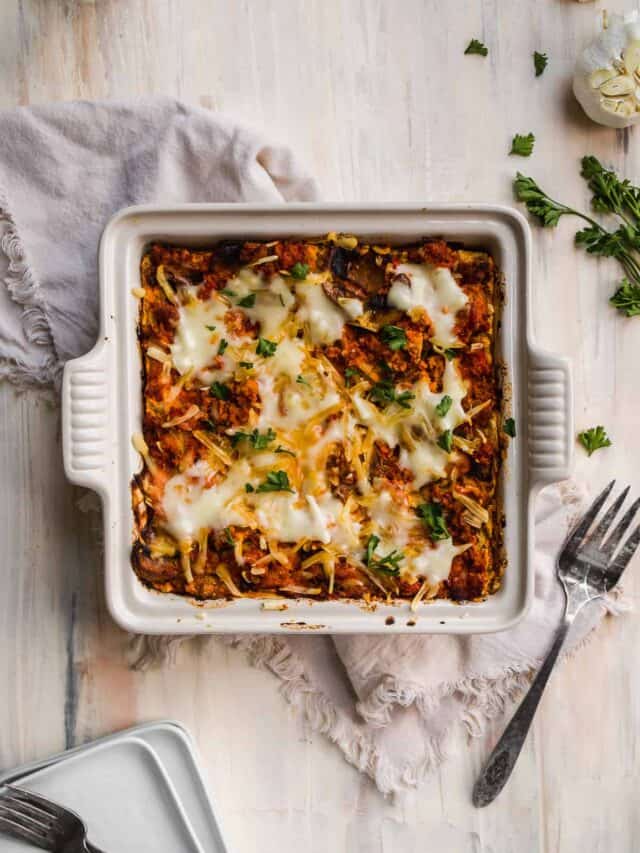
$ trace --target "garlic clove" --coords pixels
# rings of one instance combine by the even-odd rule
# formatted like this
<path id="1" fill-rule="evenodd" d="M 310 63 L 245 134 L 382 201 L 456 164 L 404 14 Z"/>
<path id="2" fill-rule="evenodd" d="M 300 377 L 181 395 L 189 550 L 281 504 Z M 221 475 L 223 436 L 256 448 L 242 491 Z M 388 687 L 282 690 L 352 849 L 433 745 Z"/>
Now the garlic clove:
<path id="1" fill-rule="evenodd" d="M 634 91 L 635 85 L 631 77 L 624 75 L 619 75 L 605 82 L 600 88 L 600 92 L 607 97 L 620 97 L 629 95 Z"/>
<path id="2" fill-rule="evenodd" d="M 594 71 L 589 75 L 589 84 L 594 89 L 598 89 L 609 80 L 617 76 L 618 72 L 612 68 L 601 68 Z"/>
<path id="3" fill-rule="evenodd" d="M 640 40 L 634 40 L 627 45 L 622 54 L 622 56 L 626 69 L 629 74 L 637 72 L 640 66 Z"/>
<path id="4" fill-rule="evenodd" d="M 604 98 L 600 101 L 602 109 L 612 114 L 623 117 L 630 117 L 635 114 L 636 108 L 635 101 L 631 98 Z"/>

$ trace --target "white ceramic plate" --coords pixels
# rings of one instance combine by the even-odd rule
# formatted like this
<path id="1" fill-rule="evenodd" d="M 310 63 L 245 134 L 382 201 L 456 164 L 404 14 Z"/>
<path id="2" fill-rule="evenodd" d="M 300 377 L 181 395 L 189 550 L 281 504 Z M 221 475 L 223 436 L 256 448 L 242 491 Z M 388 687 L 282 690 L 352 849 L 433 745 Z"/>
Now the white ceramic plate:
<path id="1" fill-rule="evenodd" d="M 129 729 L 106 736 L 95 741 L 0 774 L 0 786 L 4 783 L 21 785 L 27 777 L 46 767 L 67 761 L 72 757 L 93 750 L 97 747 L 132 738 L 145 743 L 152 748 L 169 777 L 187 817 L 199 842 L 207 853 L 226 853 L 227 849 L 218 820 L 216 806 L 203 778 L 198 757 L 192 740 L 185 728 L 175 721 L 159 721 L 139 725 Z"/>
<path id="2" fill-rule="evenodd" d="M 148 207 L 126 208 L 105 229 L 100 250 L 101 324 L 98 342 L 90 353 L 66 364 L 63 386 L 63 445 L 66 474 L 71 481 L 98 491 L 104 502 L 106 591 L 109 609 L 119 625 L 133 632 L 166 634 L 239 632 L 276 633 L 311 631 L 326 633 L 479 633 L 506 629 L 523 617 L 532 598 L 533 499 L 540 486 L 568 476 L 573 442 L 570 369 L 567 360 L 541 351 L 533 340 L 530 304 L 530 232 L 524 217 L 508 207 L 483 205 L 401 205 L 345 206 L 318 204 L 264 206 L 264 205 L 196 205 L 172 209 Z M 420 605 L 417 615 L 410 612 L 408 604 L 379 605 L 372 612 L 356 602 L 288 600 L 286 612 L 264 611 L 259 600 L 242 599 L 221 603 L 197 603 L 181 596 L 161 594 L 144 587 L 131 568 L 129 558 L 133 525 L 129 481 L 141 463 L 131 444 L 132 433 L 141 431 L 141 364 L 136 332 L 138 301 L 130 291 L 139 285 L 139 263 L 146 246 L 155 239 L 191 246 L 207 246 L 220 239 L 269 239 L 319 236 L 331 231 L 354 233 L 371 242 L 407 243 L 430 235 L 490 250 L 506 281 L 506 298 L 498 344 L 499 355 L 507 365 L 518 436 L 510 445 L 500 487 L 507 520 L 505 539 L 508 562 L 501 590 L 483 602 L 459 604 L 443 600 Z"/>
<path id="3" fill-rule="evenodd" d="M 171 782 L 152 748 L 143 741 L 134 737 L 128 737 L 92 747 L 65 760 L 48 766 L 20 779 L 19 787 L 39 793 L 77 812 L 84 820 L 89 830 L 89 840 L 100 848 L 126 853 L 204 853 L 204 849 L 197 840 Z M 24 843 L 4 835 L 0 836 L 3 851 L 25 851 Z"/>

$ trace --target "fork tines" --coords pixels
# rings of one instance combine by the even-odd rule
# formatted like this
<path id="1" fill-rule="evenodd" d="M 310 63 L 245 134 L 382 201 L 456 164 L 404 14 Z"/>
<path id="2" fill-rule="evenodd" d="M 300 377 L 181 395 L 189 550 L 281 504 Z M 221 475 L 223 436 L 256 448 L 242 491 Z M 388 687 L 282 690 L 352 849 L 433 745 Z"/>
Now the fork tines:
<path id="1" fill-rule="evenodd" d="M 612 480 L 595 499 L 578 524 L 567 541 L 561 556 L 574 560 L 584 548 L 586 558 L 593 556 L 606 567 L 608 578 L 607 588 L 611 588 L 616 583 L 640 544 L 640 524 L 636 527 L 623 545 L 615 552 L 629 529 L 640 507 L 640 498 L 636 499 L 624 514 L 616 526 L 611 529 L 614 521 L 629 494 L 630 487 L 625 488 L 607 510 L 600 521 L 590 535 L 588 534 L 614 488 L 616 480 Z"/>

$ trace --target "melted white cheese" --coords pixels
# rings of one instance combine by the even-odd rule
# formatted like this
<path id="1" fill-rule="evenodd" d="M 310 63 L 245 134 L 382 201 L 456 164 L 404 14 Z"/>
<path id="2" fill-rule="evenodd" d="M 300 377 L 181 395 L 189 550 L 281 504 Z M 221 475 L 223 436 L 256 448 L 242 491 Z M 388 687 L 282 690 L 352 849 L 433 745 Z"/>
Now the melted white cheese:
<path id="1" fill-rule="evenodd" d="M 410 279 L 410 286 L 398 279 L 393 284 L 388 295 L 388 304 L 410 314 L 417 309 L 425 309 L 434 327 L 433 342 L 443 347 L 450 347 L 459 341 L 454 332 L 456 314 L 468 301 L 467 296 L 459 286 L 448 268 L 416 264 L 402 264 L 397 267 L 397 273 L 405 275 Z"/>
<path id="2" fill-rule="evenodd" d="M 179 319 L 171 349 L 173 362 L 180 375 L 193 369 L 195 375 L 209 385 L 213 380 L 224 380 L 233 374 L 234 364 L 230 356 L 222 355 L 223 367 L 216 369 L 211 367 L 212 362 L 216 359 L 219 346 L 223 339 L 234 345 L 241 344 L 243 339 L 229 334 L 225 326 L 224 318 L 230 306 L 214 292 L 206 302 L 196 298 L 197 287 L 183 289 L 190 292 L 187 299 L 179 308 Z"/>
<path id="3" fill-rule="evenodd" d="M 250 464 L 244 459 L 240 459 L 229 468 L 223 481 L 216 485 L 211 485 L 214 473 L 204 460 L 200 460 L 184 472 L 173 476 L 167 482 L 164 490 L 163 507 L 167 520 L 167 528 L 178 541 L 191 541 L 196 539 L 200 531 L 206 528 L 222 529 L 227 526 L 235 524 L 246 524 L 246 516 L 239 512 L 236 505 L 238 496 L 244 491 L 244 486 L 251 478 Z"/>
<path id="4" fill-rule="evenodd" d="M 296 285 L 296 292 L 300 301 L 300 306 L 297 313 L 298 320 L 308 325 L 311 341 L 315 344 L 329 344 L 340 339 L 345 321 L 345 315 L 326 295 L 320 282 L 306 280 Z"/>
<path id="5" fill-rule="evenodd" d="M 259 324 L 260 336 L 269 339 L 279 340 L 283 334 L 283 327 L 295 302 L 294 296 L 282 277 L 277 274 L 267 281 L 250 269 L 244 268 L 232 279 L 227 283 L 226 288 L 234 294 L 231 299 L 235 306 L 247 314 L 252 323 Z M 237 306 L 241 299 L 254 294 L 255 300 L 253 307 Z"/>
<path id="6" fill-rule="evenodd" d="M 436 586 L 449 577 L 453 559 L 468 549 L 468 545 L 455 546 L 450 538 L 435 543 L 433 547 L 426 547 L 417 555 L 410 558 L 409 564 L 403 573 L 409 578 L 425 577 L 431 586 Z"/>
<path id="7" fill-rule="evenodd" d="M 304 497 L 298 494 L 278 492 L 250 495 L 251 502 L 255 504 L 255 514 L 260 528 L 268 535 L 278 541 L 287 542 L 297 542 L 305 538 L 313 538 L 327 545 L 331 540 L 332 532 L 343 504 L 331 496 L 326 496 L 320 501 L 311 496 Z"/>

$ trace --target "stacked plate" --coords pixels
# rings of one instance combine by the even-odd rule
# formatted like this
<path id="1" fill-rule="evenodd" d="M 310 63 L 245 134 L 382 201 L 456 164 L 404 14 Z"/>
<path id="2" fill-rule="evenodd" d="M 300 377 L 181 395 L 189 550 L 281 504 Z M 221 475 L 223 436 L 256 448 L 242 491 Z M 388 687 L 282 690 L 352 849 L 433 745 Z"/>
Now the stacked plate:
<path id="1" fill-rule="evenodd" d="M 0 775 L 0 785 L 8 782 L 41 794 L 81 814 L 89 829 L 89 840 L 98 847 L 124 853 L 227 853 L 210 797 L 206 789 L 190 737 L 178 723 L 160 722 L 137 727 L 56 756 Z M 5 852 L 25 853 L 25 843 L 0 834 L 0 849 Z"/>

